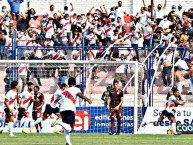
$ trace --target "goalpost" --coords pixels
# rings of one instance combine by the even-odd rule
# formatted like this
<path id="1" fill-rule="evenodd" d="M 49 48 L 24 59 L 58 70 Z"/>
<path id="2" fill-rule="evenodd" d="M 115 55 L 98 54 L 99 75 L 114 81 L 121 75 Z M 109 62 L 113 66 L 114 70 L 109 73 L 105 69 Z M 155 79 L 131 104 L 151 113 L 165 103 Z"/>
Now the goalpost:
<path id="1" fill-rule="evenodd" d="M 75 128 L 75 132 L 92 133 L 108 133 L 109 129 L 110 122 L 108 109 L 103 105 L 103 101 L 101 99 L 102 93 L 106 90 L 106 86 L 113 83 L 115 70 L 116 66 L 124 64 L 134 68 L 135 71 L 134 76 L 134 87 L 130 86 L 126 87 L 130 91 L 128 94 L 124 94 L 123 112 L 122 125 L 122 133 L 132 133 L 137 134 L 138 126 L 139 125 L 138 120 L 138 72 L 138 68 L 141 63 L 133 61 L 82 61 L 60 60 L 0 60 L 0 71 L 1 75 L 0 82 L 0 96 L 5 95 L 5 89 L 8 89 L 9 85 L 12 80 L 18 80 L 20 87 L 17 93 L 20 93 L 24 84 L 22 84 L 22 80 L 17 78 L 21 78 L 19 72 L 20 67 L 21 69 L 21 64 L 26 64 L 28 73 L 24 73 L 21 75 L 26 75 L 26 80 L 32 82 L 36 85 L 40 86 L 40 90 L 45 94 L 46 99 L 46 103 L 50 103 L 50 99 L 53 94 L 58 88 L 58 81 L 61 76 L 62 78 L 62 70 L 65 76 L 68 71 L 68 77 L 71 76 L 75 77 L 80 76 L 79 80 L 80 84 L 76 84 L 79 86 L 83 86 L 84 90 L 87 90 L 85 94 L 93 100 L 93 104 L 91 105 L 88 104 L 84 107 L 80 106 L 81 104 L 77 98 L 77 110 Z M 89 70 L 93 65 L 97 66 L 99 78 L 100 79 L 96 79 L 88 80 L 88 74 Z M 53 114 L 48 120 L 43 123 L 43 126 L 47 126 L 44 132 L 51 132 L 55 129 L 50 128 L 48 124 L 54 120 L 55 116 Z M 104 66 L 109 72 L 103 72 L 102 69 Z M 3 117 L 3 111 L 4 110 L 0 109 L 0 113 Z M 120 88 L 124 89 L 123 88 L 120 82 Z M 4 126 L 0 123 L 0 127 Z M 78 67 L 81 70 L 77 71 Z M 26 85 L 23 89 L 26 90 Z M 90 83 L 86 84 L 89 80 Z M 18 126 L 18 131 L 20 130 Z M 67 80 L 64 82 L 67 83 Z M 28 124 L 30 124 L 30 120 Z M 115 127 L 116 129 L 116 122 Z"/>

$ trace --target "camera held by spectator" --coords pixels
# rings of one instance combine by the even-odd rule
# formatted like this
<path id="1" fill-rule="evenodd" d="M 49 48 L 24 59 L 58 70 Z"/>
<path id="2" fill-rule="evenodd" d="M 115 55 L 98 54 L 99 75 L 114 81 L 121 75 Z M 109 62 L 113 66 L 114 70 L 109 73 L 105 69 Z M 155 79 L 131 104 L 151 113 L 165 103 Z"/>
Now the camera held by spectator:
<path id="1" fill-rule="evenodd" d="M 106 87 L 106 90 L 103 94 L 101 98 L 101 100 L 105 101 L 104 102 L 104 106 L 107 106 L 107 100 L 109 96 L 110 91 L 112 88 L 112 84 L 108 84 Z"/>

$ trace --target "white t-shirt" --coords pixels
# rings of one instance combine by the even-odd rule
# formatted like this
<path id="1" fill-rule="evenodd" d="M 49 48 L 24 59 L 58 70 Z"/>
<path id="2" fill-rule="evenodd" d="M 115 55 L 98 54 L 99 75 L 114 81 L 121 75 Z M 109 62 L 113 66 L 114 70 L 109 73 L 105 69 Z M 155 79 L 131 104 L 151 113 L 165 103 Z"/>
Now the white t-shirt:
<path id="1" fill-rule="evenodd" d="M 156 9 L 154 10 L 155 12 L 155 18 L 158 19 L 163 19 L 164 11 L 166 10 L 162 9 L 160 10 Z"/>
<path id="2" fill-rule="evenodd" d="M 174 113 L 172 110 L 175 106 L 174 100 L 176 100 L 176 98 L 173 94 L 172 96 L 170 96 L 167 103 L 168 103 L 166 107 L 166 110 L 171 113 Z"/>
<path id="3" fill-rule="evenodd" d="M 125 10 L 126 9 L 122 7 L 118 7 L 115 11 L 115 16 L 116 18 L 119 17 L 123 20 L 125 20 L 123 18 Z"/>
<path id="4" fill-rule="evenodd" d="M 124 73 L 125 67 L 125 65 L 121 64 L 123 65 L 119 64 L 118 63 L 117 69 L 116 67 L 115 73 Z M 116 59 L 116 61 L 121 61 L 121 59 Z"/>
<path id="5" fill-rule="evenodd" d="M 58 103 L 62 95 L 62 92 L 64 92 L 60 89 L 56 90 L 56 91 L 52 97 L 51 100 L 50 104 L 52 108 L 60 107 L 59 106 L 59 104 Z"/>
<path id="6" fill-rule="evenodd" d="M 169 27 L 171 24 L 171 22 L 167 20 L 165 21 L 166 20 L 161 20 L 160 24 L 158 25 L 161 27 L 164 29 L 170 28 Z"/>
<path id="7" fill-rule="evenodd" d="M 173 55 L 171 52 L 170 54 L 166 55 L 163 56 L 164 62 L 168 62 L 168 60 L 171 64 L 172 63 L 172 59 Z"/>
<path id="8" fill-rule="evenodd" d="M 187 65 L 187 64 L 184 60 L 180 59 L 175 63 L 176 64 L 174 65 L 179 67 L 179 69 L 188 70 L 189 68 Z"/>
<path id="9" fill-rule="evenodd" d="M 5 99 L 6 99 L 9 101 L 9 105 L 11 109 L 14 109 L 14 105 L 18 102 L 16 101 L 18 96 L 16 91 L 15 93 L 13 90 L 9 90 L 11 91 L 8 91 L 5 97 Z M 7 108 L 5 104 L 4 108 Z"/>
<path id="10" fill-rule="evenodd" d="M 81 92 L 82 91 L 78 88 L 73 86 L 74 87 L 67 88 L 62 94 L 62 96 L 60 100 L 60 112 L 68 110 L 74 111 L 74 112 L 76 111 L 76 107 L 75 106 L 77 98 L 77 94 Z"/>
<path id="11" fill-rule="evenodd" d="M 140 23 L 143 23 L 141 24 L 146 25 L 148 20 L 148 13 L 147 12 L 141 13 L 141 11 L 138 15 L 140 19 Z"/>
<path id="12" fill-rule="evenodd" d="M 22 107 L 26 109 L 27 109 L 29 103 L 32 98 L 33 100 L 33 96 L 34 96 L 32 92 L 26 91 L 22 92 L 19 96 L 20 96 L 21 106 Z"/>

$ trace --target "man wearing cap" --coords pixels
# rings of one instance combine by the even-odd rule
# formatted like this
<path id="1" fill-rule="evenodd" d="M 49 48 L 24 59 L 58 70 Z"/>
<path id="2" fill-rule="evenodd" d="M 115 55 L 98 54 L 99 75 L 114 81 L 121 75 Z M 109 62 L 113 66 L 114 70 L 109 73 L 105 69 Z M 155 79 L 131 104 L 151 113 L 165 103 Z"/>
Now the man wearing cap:
<path id="1" fill-rule="evenodd" d="M 173 21 L 175 20 L 176 16 L 176 6 L 174 5 L 173 4 L 171 8 L 173 9 L 169 12 L 168 16 L 168 20 Z"/>
<path id="2" fill-rule="evenodd" d="M 40 37 L 42 41 L 45 37 L 46 31 L 46 26 L 48 23 L 48 19 L 47 21 L 48 14 L 44 14 L 43 17 L 43 19 L 40 23 L 41 30 L 40 33 Z"/>

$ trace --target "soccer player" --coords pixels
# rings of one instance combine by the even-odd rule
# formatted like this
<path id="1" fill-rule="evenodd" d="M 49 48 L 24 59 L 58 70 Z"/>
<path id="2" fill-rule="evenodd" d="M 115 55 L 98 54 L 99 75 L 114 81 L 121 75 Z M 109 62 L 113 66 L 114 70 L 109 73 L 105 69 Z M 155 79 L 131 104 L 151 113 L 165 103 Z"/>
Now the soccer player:
<path id="1" fill-rule="evenodd" d="M 33 94 L 32 92 L 34 88 L 34 84 L 32 82 L 28 82 L 27 85 L 27 91 L 22 92 L 18 97 L 20 98 L 19 102 L 18 115 L 18 116 L 15 122 L 14 123 L 14 127 L 16 127 L 16 125 L 20 122 L 23 117 L 29 118 L 30 116 L 29 112 L 27 112 L 28 106 L 28 105 L 33 98 Z M 22 132 L 27 133 L 28 133 L 28 132 L 24 127 L 22 131 Z"/>
<path id="2" fill-rule="evenodd" d="M 184 101 L 182 102 L 179 101 L 180 96 L 181 98 L 179 90 L 175 87 L 173 89 L 172 87 L 173 96 L 172 94 L 169 98 L 168 96 L 168 102 L 166 104 L 166 109 L 162 111 L 162 113 L 158 119 L 159 122 L 164 121 L 162 120 L 166 117 L 172 122 L 172 126 L 174 133 L 174 135 L 180 135 L 180 133 L 178 132 L 176 132 L 176 120 L 174 115 L 176 111 L 174 107 L 177 107 L 179 105 L 184 105 L 185 103 Z"/>
<path id="3" fill-rule="evenodd" d="M 111 132 L 110 130 L 109 135 L 113 135 L 114 133 L 114 122 L 116 116 L 117 119 L 117 129 L 118 127 L 116 135 L 119 135 L 121 131 L 121 124 L 122 112 L 123 96 L 123 92 L 120 88 L 119 90 L 119 81 L 115 80 L 114 79 L 113 85 L 113 89 L 111 89 L 107 102 L 107 107 L 110 111 L 111 127 Z"/>
<path id="4" fill-rule="evenodd" d="M 60 119 L 55 123 L 62 126 L 64 130 L 64 134 L 66 139 L 66 145 L 72 145 L 70 139 L 70 133 L 72 130 L 73 126 L 75 122 L 75 115 L 76 107 L 75 105 L 76 101 L 75 101 L 77 97 L 79 97 L 85 100 L 90 104 L 92 104 L 92 100 L 88 98 L 82 94 L 80 89 L 76 87 L 76 79 L 71 77 L 71 78 L 68 79 L 68 84 L 69 88 L 65 89 L 65 90 L 62 94 L 62 96 L 60 100 L 60 113 L 62 118 L 62 122 Z"/>
<path id="5" fill-rule="evenodd" d="M 37 125 L 38 124 L 43 120 L 43 121 L 45 120 L 53 113 L 58 117 L 56 121 L 55 120 L 51 126 L 52 127 L 53 127 L 58 119 L 58 118 L 62 118 L 61 117 L 59 110 L 59 106 L 58 103 L 62 95 L 62 93 L 67 87 L 67 85 L 66 84 L 62 84 L 60 87 L 60 89 L 56 90 L 56 91 L 51 99 L 51 102 L 48 104 L 46 104 L 45 110 L 43 114 L 43 117 L 38 119 L 34 122 L 35 123 L 31 125 L 32 127 L 29 128 L 33 129 L 33 126 Z"/>
<path id="6" fill-rule="evenodd" d="M 33 120 L 37 121 L 42 119 L 41 117 L 42 107 L 44 104 L 45 103 L 44 96 L 39 90 L 40 90 L 39 86 L 34 86 L 34 100 L 29 103 L 28 107 L 30 106 L 33 101 L 33 109 L 32 116 Z M 42 133 L 43 128 L 42 127 L 41 120 L 39 123 L 35 125 L 37 133 Z M 30 126 L 30 131 L 34 130 L 33 129 L 33 125 Z"/>
<path id="7" fill-rule="evenodd" d="M 174 116 L 176 111 L 175 108 L 176 107 L 179 105 L 184 105 L 185 103 L 185 101 L 180 102 L 179 100 L 181 99 L 180 93 L 178 89 L 176 88 L 178 87 L 173 87 L 171 90 L 173 94 L 169 95 L 171 94 L 167 95 L 167 101 L 165 111 L 164 109 L 158 119 L 158 121 L 152 121 L 148 123 L 146 122 L 142 124 L 142 128 L 143 127 L 148 124 L 150 123 L 159 122 L 163 121 L 166 116 L 168 119 L 169 120 L 172 122 L 172 126 L 174 133 L 174 135 L 180 135 L 180 133 L 178 132 L 176 132 L 176 121 L 175 116 Z"/>
<path id="8" fill-rule="evenodd" d="M 13 81 L 11 84 L 11 90 L 8 91 L 5 97 L 5 101 L 4 102 L 5 106 L 4 109 L 6 116 L 6 122 L 9 123 L 9 136 L 11 137 L 15 137 L 15 135 L 13 133 L 14 128 L 13 130 L 14 115 L 13 117 L 15 110 L 15 105 L 17 102 L 18 97 L 17 94 L 18 87 L 18 83 L 17 81 Z"/>

